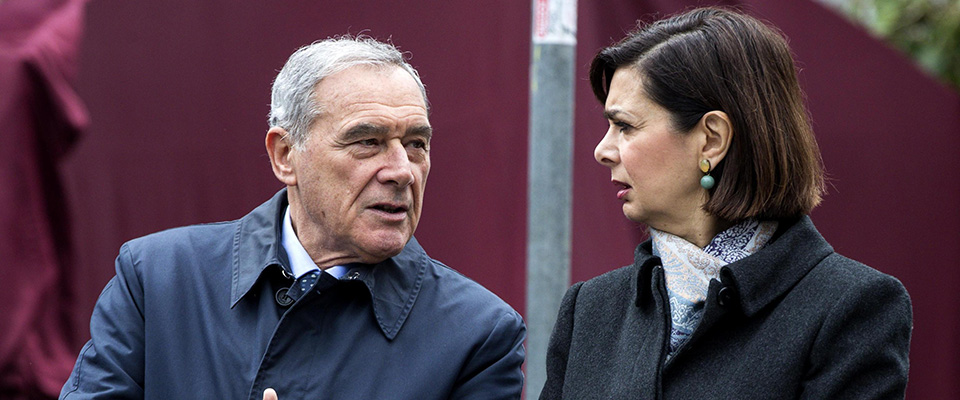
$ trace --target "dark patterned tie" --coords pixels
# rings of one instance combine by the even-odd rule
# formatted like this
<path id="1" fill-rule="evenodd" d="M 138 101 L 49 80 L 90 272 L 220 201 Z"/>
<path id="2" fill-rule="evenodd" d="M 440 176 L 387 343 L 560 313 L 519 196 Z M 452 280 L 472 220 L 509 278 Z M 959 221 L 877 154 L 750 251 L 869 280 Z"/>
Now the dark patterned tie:
<path id="1" fill-rule="evenodd" d="M 304 294 L 313 288 L 322 272 L 318 270 L 314 270 L 298 278 L 289 290 L 288 295 L 294 299 L 299 299 Z"/>

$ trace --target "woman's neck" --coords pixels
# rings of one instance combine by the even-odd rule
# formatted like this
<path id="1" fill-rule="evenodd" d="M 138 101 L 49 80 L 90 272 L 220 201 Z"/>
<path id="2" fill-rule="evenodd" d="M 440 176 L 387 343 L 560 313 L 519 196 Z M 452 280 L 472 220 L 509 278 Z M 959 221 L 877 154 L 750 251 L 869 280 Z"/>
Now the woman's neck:
<path id="1" fill-rule="evenodd" d="M 701 248 L 705 248 L 716 235 L 734 225 L 734 223 L 708 214 L 705 212 L 699 212 L 687 220 L 677 224 L 660 227 L 650 226 L 656 229 L 679 237 Z"/>

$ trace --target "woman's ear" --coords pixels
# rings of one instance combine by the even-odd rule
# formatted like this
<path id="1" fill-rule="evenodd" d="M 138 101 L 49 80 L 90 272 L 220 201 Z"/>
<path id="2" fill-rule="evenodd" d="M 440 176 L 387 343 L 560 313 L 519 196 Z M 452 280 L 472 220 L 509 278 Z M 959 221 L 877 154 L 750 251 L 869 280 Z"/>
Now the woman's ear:
<path id="1" fill-rule="evenodd" d="M 729 116 L 724 112 L 715 110 L 704 114 L 700 121 L 699 126 L 706 139 L 701 150 L 701 159 L 705 159 L 710 161 L 711 165 L 715 166 L 724 159 L 729 149 L 734 132 Z"/>
<path id="2" fill-rule="evenodd" d="M 275 176 L 283 183 L 288 186 L 293 186 L 297 185 L 296 172 L 293 161 L 293 157 L 295 150 L 291 143 L 292 139 L 287 131 L 279 127 L 271 127 L 267 132 L 265 139 L 265 145 Z"/>

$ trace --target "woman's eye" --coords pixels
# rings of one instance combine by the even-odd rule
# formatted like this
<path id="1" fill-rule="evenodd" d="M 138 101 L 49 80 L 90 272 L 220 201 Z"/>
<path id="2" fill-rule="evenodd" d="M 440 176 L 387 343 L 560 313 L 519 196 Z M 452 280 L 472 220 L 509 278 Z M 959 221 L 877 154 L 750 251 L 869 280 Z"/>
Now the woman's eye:
<path id="1" fill-rule="evenodd" d="M 621 121 L 617 121 L 612 124 L 617 127 L 620 132 L 623 132 L 631 128 L 631 126 Z"/>

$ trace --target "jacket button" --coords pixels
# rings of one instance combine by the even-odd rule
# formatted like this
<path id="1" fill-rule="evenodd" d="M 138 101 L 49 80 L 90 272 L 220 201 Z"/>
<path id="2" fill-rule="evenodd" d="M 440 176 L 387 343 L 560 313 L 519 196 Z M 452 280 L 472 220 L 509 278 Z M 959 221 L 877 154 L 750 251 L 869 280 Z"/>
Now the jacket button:
<path id="1" fill-rule="evenodd" d="M 734 290 L 726 285 L 720 289 L 717 295 L 718 304 L 722 307 L 726 308 L 734 305 L 735 299 Z"/>
<path id="2" fill-rule="evenodd" d="M 295 301 L 292 297 L 288 295 L 289 288 L 281 288 L 276 292 L 275 297 L 276 302 L 281 306 L 284 307 L 290 306 Z"/>

